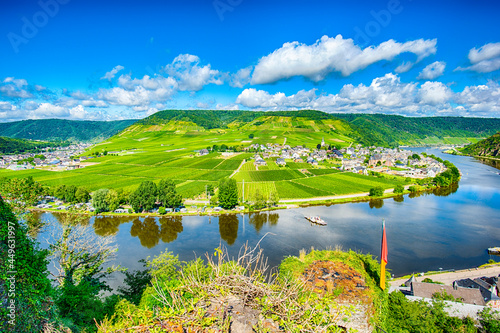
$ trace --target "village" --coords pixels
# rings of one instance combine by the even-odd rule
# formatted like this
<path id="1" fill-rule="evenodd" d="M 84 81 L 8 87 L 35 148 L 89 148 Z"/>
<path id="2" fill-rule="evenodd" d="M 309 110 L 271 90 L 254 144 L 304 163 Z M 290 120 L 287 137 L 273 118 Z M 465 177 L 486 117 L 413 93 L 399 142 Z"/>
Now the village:
<path id="1" fill-rule="evenodd" d="M 0 168 L 16 171 L 38 168 L 56 171 L 73 170 L 83 167 L 82 163 L 94 158 L 93 156 L 85 156 L 77 157 L 85 152 L 92 145 L 88 143 L 78 143 L 66 147 L 48 148 L 44 148 L 41 153 L 30 153 L 0 156 Z"/>
<path id="2" fill-rule="evenodd" d="M 366 148 L 359 145 L 352 147 L 337 149 L 334 147 L 327 147 L 323 138 L 321 143 L 316 148 L 312 149 L 301 146 L 292 147 L 285 144 L 284 145 L 268 143 L 264 145 L 260 144 L 254 144 L 244 148 L 243 151 L 256 152 L 253 158 L 256 169 L 260 166 L 265 166 L 269 163 L 275 163 L 279 166 L 286 166 L 288 160 L 297 163 L 307 163 L 314 166 L 324 165 L 328 165 L 328 162 L 337 162 L 337 168 L 343 171 L 348 171 L 359 174 L 368 175 L 369 171 L 398 176 L 422 179 L 425 178 L 432 178 L 446 170 L 445 165 L 430 157 L 417 154 L 411 151 L 394 148 L 370 147 Z M 206 149 L 200 151 L 200 155 L 205 155 L 210 152 Z"/>

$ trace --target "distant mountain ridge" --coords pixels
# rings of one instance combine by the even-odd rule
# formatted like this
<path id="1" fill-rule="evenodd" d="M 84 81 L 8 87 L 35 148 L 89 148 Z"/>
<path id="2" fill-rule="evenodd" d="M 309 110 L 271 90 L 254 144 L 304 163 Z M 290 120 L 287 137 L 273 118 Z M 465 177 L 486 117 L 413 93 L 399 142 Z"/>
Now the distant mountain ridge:
<path id="1" fill-rule="evenodd" d="M 347 134 L 363 145 L 391 146 L 433 144 L 455 144 L 469 143 L 468 138 L 482 138 L 490 136 L 500 130 L 500 119 L 496 118 L 435 117 L 407 117 L 395 115 L 373 114 L 332 114 L 314 110 L 288 111 L 221 111 L 199 110 L 164 110 L 154 114 L 137 122 L 136 125 L 161 125 L 177 121 L 188 122 L 207 129 L 241 126 L 254 121 L 259 118 L 272 116 L 277 117 L 286 117 L 305 118 L 319 122 L 327 120 L 341 120 L 345 122 L 343 135 Z"/>
<path id="2" fill-rule="evenodd" d="M 41 119 L 39 120 L 26 120 L 14 122 L 0 123 L 0 136 L 4 136 L 12 138 L 35 140 L 53 141 L 93 142 L 106 139 L 120 132 L 134 123 L 138 120 L 101 121 L 96 121 L 53 119 Z"/>
<path id="3" fill-rule="evenodd" d="M 198 130 L 213 130 L 213 129 L 258 127 L 269 121 L 279 122 L 279 117 L 295 119 L 311 120 L 311 125 L 301 122 L 301 128 L 291 128 L 292 131 L 322 131 L 326 134 L 333 133 L 349 137 L 366 146 L 387 146 L 449 144 L 467 144 L 492 135 L 500 130 L 500 118 L 430 117 L 407 117 L 395 115 L 373 114 L 332 114 L 314 110 L 286 111 L 200 110 L 163 110 L 140 120 L 105 121 L 80 121 L 55 119 L 37 120 L 28 120 L 10 123 L 0 123 L 0 135 L 15 138 L 52 141 L 72 141 L 95 142 L 109 138 L 129 128 L 147 128 L 161 125 L 164 130 L 174 131 L 178 130 L 185 131 L 190 125 Z M 332 120 L 336 125 L 332 126 Z"/>
<path id="4" fill-rule="evenodd" d="M 500 158 L 500 131 L 490 137 L 469 146 L 463 148 L 461 151 L 464 154 L 475 156 L 490 157 Z"/>

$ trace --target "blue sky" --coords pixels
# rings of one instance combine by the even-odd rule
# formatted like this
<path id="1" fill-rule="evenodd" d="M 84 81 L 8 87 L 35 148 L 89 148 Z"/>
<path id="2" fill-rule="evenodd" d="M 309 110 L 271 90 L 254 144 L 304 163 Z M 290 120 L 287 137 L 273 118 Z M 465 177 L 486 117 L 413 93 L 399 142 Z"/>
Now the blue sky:
<path id="1" fill-rule="evenodd" d="M 455 115 L 460 116 L 500 117 L 500 30 L 498 24 L 500 5 L 499 1 L 355 0 L 263 1 L 259 0 L 111 1 L 55 0 L 2 0 L 0 16 L 0 121 L 47 118 L 105 120 L 141 118 L 162 109 L 213 109 L 276 110 L 314 109 L 330 112 L 382 113 L 415 116 Z"/>

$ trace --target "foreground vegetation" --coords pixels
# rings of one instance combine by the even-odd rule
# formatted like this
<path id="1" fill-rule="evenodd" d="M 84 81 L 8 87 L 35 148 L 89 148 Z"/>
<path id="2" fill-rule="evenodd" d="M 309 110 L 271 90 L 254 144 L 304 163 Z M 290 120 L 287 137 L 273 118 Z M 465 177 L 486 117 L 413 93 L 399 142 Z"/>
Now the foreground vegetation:
<path id="1" fill-rule="evenodd" d="M 85 222 L 73 214 L 67 214 L 56 229 L 48 250 L 41 250 L 36 242 L 28 237 L 26 226 L 17 219 L 7 204 L 0 197 L 0 252 L 5 260 L 1 262 L 0 296 L 3 304 L 15 303 L 15 311 L 3 306 L 0 310 L 0 330 L 7 332 L 119 332 L 124 331 L 147 332 L 215 332 L 233 331 L 245 323 L 258 332 L 343 332 L 346 327 L 350 330 L 377 327 L 389 332 L 499 332 L 499 315 L 487 310 L 483 312 L 479 324 L 468 318 L 462 319 L 449 317 L 444 311 L 444 303 L 438 298 L 430 305 L 424 302 L 410 302 L 400 293 L 389 294 L 378 287 L 380 266 L 370 255 L 342 250 L 301 252 L 299 256 L 285 258 L 277 271 L 267 267 L 263 252 L 258 248 L 243 247 L 237 258 L 229 258 L 224 248 L 217 248 L 214 254 L 188 262 L 181 262 L 173 253 L 165 252 L 144 262 L 145 270 L 126 273 L 124 285 L 105 297 L 102 291 L 110 291 L 106 283 L 111 273 L 122 270 L 109 264 L 115 249 L 112 237 L 91 237 Z M 49 255 L 56 264 L 57 270 L 49 274 L 47 267 Z M 15 253 L 9 253 L 9 239 L 15 239 Z M 17 271 L 14 285 L 8 273 L 13 269 Z"/>

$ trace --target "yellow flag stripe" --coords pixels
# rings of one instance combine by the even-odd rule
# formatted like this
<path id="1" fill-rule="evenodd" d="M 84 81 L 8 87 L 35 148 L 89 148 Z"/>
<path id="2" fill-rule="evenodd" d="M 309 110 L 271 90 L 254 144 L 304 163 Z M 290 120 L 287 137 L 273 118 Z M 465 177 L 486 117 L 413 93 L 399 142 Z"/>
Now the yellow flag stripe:
<path id="1" fill-rule="evenodd" d="M 386 271 L 385 269 L 386 263 L 383 259 L 381 262 L 381 266 L 380 283 L 380 288 L 383 290 L 385 290 L 386 286 Z"/>

